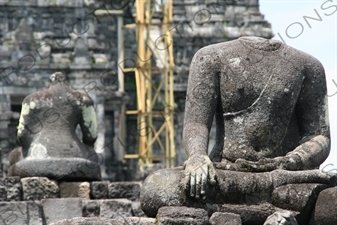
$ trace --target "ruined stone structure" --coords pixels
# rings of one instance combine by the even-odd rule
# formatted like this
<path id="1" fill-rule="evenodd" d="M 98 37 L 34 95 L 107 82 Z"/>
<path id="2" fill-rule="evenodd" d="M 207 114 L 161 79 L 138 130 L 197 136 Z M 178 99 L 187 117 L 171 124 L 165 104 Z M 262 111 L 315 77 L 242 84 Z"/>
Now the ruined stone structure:
<path id="1" fill-rule="evenodd" d="M 20 147 L 12 150 L 9 156 L 10 167 L 8 172 L 8 176 L 30 177 L 46 177 L 56 179 L 69 180 L 73 181 L 78 180 L 86 181 L 97 180 L 101 180 L 101 173 L 98 161 L 98 156 L 93 148 L 97 137 L 97 120 L 93 102 L 89 95 L 72 90 L 67 84 L 65 80 L 65 76 L 60 72 L 56 72 L 50 76 L 50 87 L 46 90 L 39 91 L 24 98 L 20 117 L 17 134 Z M 78 138 L 75 131 L 78 125 L 81 131 L 82 141 Z"/>
<path id="2" fill-rule="evenodd" d="M 77 0 L 73 1 L 48 1 L 44 0 L 16 1 L 0 1 L 0 87 L 0 112 L 0 144 L 4 173 L 8 167 L 7 156 L 10 150 L 18 146 L 16 142 L 16 132 L 22 100 L 27 95 L 47 87 L 49 75 L 59 70 L 67 75 L 66 79 L 72 88 L 89 93 L 95 104 L 98 121 L 98 136 L 95 146 L 96 152 L 103 155 L 102 178 L 112 180 L 131 180 L 134 176 L 136 167 L 129 167 L 123 161 L 123 144 L 127 153 L 133 153 L 137 150 L 134 146 L 119 140 L 120 117 L 123 105 L 133 109 L 136 105 L 135 96 L 134 81 L 132 73 L 125 74 L 125 82 L 126 94 L 118 91 L 117 71 L 118 65 L 117 33 L 118 15 L 110 13 L 106 10 L 123 10 L 123 16 L 124 24 L 134 23 L 134 10 L 132 0 L 127 4 L 102 0 L 92 1 Z M 194 54 L 197 50 L 206 45 L 231 40 L 244 35 L 253 35 L 268 38 L 273 36 L 270 25 L 259 11 L 257 0 L 211 1 L 205 6 L 205 1 L 191 0 L 174 0 L 173 5 L 173 26 L 172 30 L 175 62 L 176 139 L 177 165 L 181 165 L 186 158 L 181 141 L 185 98 L 189 65 Z M 135 28 L 126 28 L 124 32 L 124 48 L 125 68 L 132 68 L 134 63 L 136 44 L 136 35 Z M 136 127 L 136 117 L 128 116 L 126 130 Z M 160 21 L 161 17 L 159 13 L 156 20 Z M 94 9 L 97 14 L 93 14 Z"/>
<path id="3" fill-rule="evenodd" d="M 121 111 L 121 106 L 127 102 L 128 98 L 127 94 L 118 92 L 117 72 L 117 15 L 108 15 L 96 16 L 92 13 L 96 8 L 113 9 L 111 5 L 103 1 L 77 1 L 2 1 L 0 10 L 1 26 L 0 66 L 1 74 L 1 148 L 1 152 L 5 171 L 8 164 L 6 160 L 8 152 L 16 147 L 16 128 L 21 110 L 20 106 L 25 96 L 37 91 L 48 87 L 49 76 L 55 72 L 59 71 L 64 73 L 70 86 L 76 90 L 88 93 L 94 101 L 98 120 L 98 136 L 95 146 L 96 152 L 104 155 L 108 168 L 104 167 L 102 176 L 106 179 L 114 180 L 117 171 L 121 171 L 119 162 L 122 157 L 121 152 L 118 156 L 118 145 L 113 146 L 118 136 L 119 118 Z M 107 173 L 111 170 L 116 171 L 107 177 Z"/>
<path id="4" fill-rule="evenodd" d="M 183 140 L 188 159 L 182 168 L 158 170 L 147 177 L 143 185 L 140 197 L 142 208 L 147 215 L 154 217 L 162 206 L 183 206 L 207 208 L 207 204 L 236 204 L 249 211 L 249 204 L 259 208 L 263 202 L 269 203 L 275 214 L 269 217 L 262 216 L 265 209 L 257 209 L 259 217 L 248 218 L 248 224 L 284 224 L 280 222 L 275 223 L 279 218 L 295 222 L 290 223 L 304 225 L 309 223 L 317 195 L 310 194 L 337 185 L 337 174 L 326 173 L 317 169 L 326 159 L 330 152 L 330 137 L 326 80 L 324 69 L 321 63 L 314 57 L 284 44 L 280 41 L 254 37 L 241 37 L 232 41 L 207 46 L 199 50 L 192 59 L 187 90 Z M 208 144 L 213 117 L 216 119 L 216 142 L 210 154 L 208 152 Z M 261 198 L 253 204 L 246 197 L 258 193 Z M 229 207 L 228 212 L 235 212 L 235 207 Z M 331 212 L 327 210 L 326 215 L 333 218 Z M 294 211 L 286 214 L 284 210 Z M 239 209 L 236 214 L 241 214 Z M 283 209 L 283 213 L 277 208 Z"/>
<path id="5" fill-rule="evenodd" d="M 101 168 L 103 179 L 113 181 L 134 179 L 135 168 L 123 162 L 123 152 L 121 146 L 128 152 L 135 152 L 135 146 L 120 140 L 119 129 L 122 124 L 119 119 L 125 105 L 130 108 L 135 106 L 134 82 L 132 80 L 132 73 L 126 74 L 126 93 L 119 92 L 117 77 L 118 60 L 117 33 L 118 15 L 122 15 L 125 24 L 134 23 L 135 10 L 131 1 L 123 1 L 121 6 L 118 1 L 92 0 L 0 0 L 0 146 L 1 176 L 7 172 L 9 163 L 7 157 L 10 151 L 18 146 L 16 134 L 23 99 L 30 94 L 47 88 L 50 74 L 60 71 L 66 74 L 66 79 L 72 88 L 88 94 L 93 98 L 98 119 L 98 136 L 95 146 L 96 152 L 103 155 Z M 16 225 L 50 224 L 61 225 L 82 223 L 91 224 L 188 224 L 236 224 L 261 224 L 265 221 L 265 225 L 281 222 L 286 218 L 289 224 L 310 220 L 309 224 L 336 224 L 337 218 L 334 210 L 337 206 L 336 187 L 328 188 L 337 184 L 334 177 L 319 171 L 289 175 L 287 172 L 274 171 L 270 173 L 261 173 L 259 178 L 252 173 L 245 176 L 247 182 L 232 184 L 243 177 L 243 171 L 227 171 L 222 169 L 233 166 L 227 162 L 214 165 L 217 169 L 221 169 L 220 175 L 222 187 L 214 186 L 207 196 L 215 202 L 227 199 L 239 204 L 205 204 L 203 208 L 197 208 L 181 206 L 173 207 L 161 207 L 156 214 L 156 219 L 147 218 L 140 207 L 139 195 L 142 184 L 135 182 L 86 181 L 74 182 L 42 177 L 10 177 L 0 178 L 0 223 Z M 201 48 L 207 45 L 232 40 L 242 36 L 251 35 L 268 38 L 273 36 L 270 25 L 263 17 L 258 8 L 258 0 L 207 1 L 193 0 L 174 0 L 173 25 L 175 68 L 176 133 L 177 165 L 181 165 L 186 158 L 182 145 L 182 132 L 188 75 L 192 56 Z M 168 196 L 173 205 L 179 205 L 181 199 L 176 199 L 174 194 L 182 194 L 185 189 L 184 185 L 175 186 L 183 177 L 182 173 L 170 170 L 163 181 L 162 171 L 155 184 L 170 188 L 162 194 Z M 124 30 L 125 64 L 127 68 L 134 67 L 135 49 L 135 29 L 130 28 Z M 248 162 L 238 160 L 241 169 L 264 171 L 283 165 L 284 161 L 273 162 L 267 161 Z M 136 119 L 130 115 L 127 120 L 127 127 L 135 127 Z M 216 134 L 214 129 L 210 133 L 209 145 L 214 146 Z M 270 178 L 284 176 L 272 183 L 264 182 Z M 259 181 L 260 186 L 249 185 L 252 180 Z M 200 207 L 193 195 L 189 201 Z M 109 10 L 122 10 L 123 14 L 114 14 Z M 155 19 L 160 22 L 161 14 L 156 14 Z M 98 8 L 102 10 L 95 14 L 91 13 Z M 242 194 L 247 186 L 252 188 Z M 269 195 L 264 195 L 262 191 L 267 191 Z M 202 191 L 200 185 L 196 190 Z M 301 184 L 310 181 L 315 183 Z M 179 180 L 175 180 L 177 172 Z M 214 154 L 213 160 L 219 155 Z M 152 188 L 146 188 L 150 193 Z M 292 182 L 300 184 L 287 184 Z"/>
<path id="6" fill-rule="evenodd" d="M 0 224 L 7 225 L 31 225 L 68 224 L 78 224 L 73 221 L 69 223 L 57 223 L 60 221 L 80 217 L 89 224 L 154 224 L 154 219 L 146 218 L 140 208 L 139 198 L 139 194 L 141 183 L 137 182 L 119 182 L 111 183 L 107 181 L 83 182 L 61 182 L 58 180 L 51 180 L 45 177 L 30 177 L 21 179 L 18 177 L 9 177 L 5 178 L 0 178 Z"/>

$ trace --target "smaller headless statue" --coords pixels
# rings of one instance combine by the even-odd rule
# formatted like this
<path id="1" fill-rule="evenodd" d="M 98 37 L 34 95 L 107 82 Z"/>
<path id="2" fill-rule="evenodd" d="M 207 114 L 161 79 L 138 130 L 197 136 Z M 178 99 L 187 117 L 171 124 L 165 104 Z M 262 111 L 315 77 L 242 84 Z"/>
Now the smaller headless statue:
<path id="1" fill-rule="evenodd" d="M 22 147 L 13 150 L 9 156 L 10 165 L 9 172 L 9 176 L 31 177 L 34 176 L 46 177 L 59 180 L 101 180 L 100 167 L 96 164 L 97 156 L 93 147 L 97 137 L 97 121 L 92 99 L 87 95 L 70 89 L 66 83 L 64 75 L 60 72 L 56 72 L 50 76 L 51 85 L 48 90 L 40 91 L 27 96 L 23 101 L 17 134 L 19 142 Z M 82 143 L 78 138 L 75 132 L 77 125 L 80 125 L 82 133 Z"/>
<path id="2" fill-rule="evenodd" d="M 257 193 L 270 196 L 274 189 L 283 185 L 313 183 L 335 185 L 336 176 L 317 170 L 320 164 L 328 157 L 330 149 L 330 136 L 328 123 L 325 74 L 321 63 L 312 56 L 283 44 L 279 41 L 253 37 L 242 37 L 237 40 L 208 46 L 201 49 L 194 56 L 191 64 L 186 99 L 183 141 L 188 158 L 183 167 L 156 171 L 145 180 L 141 194 L 142 209 L 148 216 L 155 216 L 158 209 L 163 206 L 176 206 L 212 203 L 219 204 L 229 203 L 238 204 L 247 204 L 245 196 Z M 210 130 L 214 116 L 216 120 L 216 142 L 210 154 L 207 153 Z"/>

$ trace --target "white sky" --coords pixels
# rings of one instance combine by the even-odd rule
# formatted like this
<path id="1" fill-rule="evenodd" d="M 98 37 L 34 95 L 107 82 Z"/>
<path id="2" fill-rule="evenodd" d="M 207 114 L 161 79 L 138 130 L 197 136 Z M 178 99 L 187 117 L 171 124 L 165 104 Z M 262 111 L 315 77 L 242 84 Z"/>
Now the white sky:
<path id="1" fill-rule="evenodd" d="M 325 171 L 337 168 L 337 119 L 335 115 L 337 115 L 337 85 L 337 0 L 315 0 L 311 1 L 303 0 L 296 0 L 292 1 L 284 0 L 260 0 L 260 12 L 265 15 L 265 19 L 271 23 L 273 31 L 275 35 L 273 39 L 281 40 L 278 34 L 279 33 L 285 43 L 312 55 L 321 61 L 325 69 L 328 86 L 328 95 L 334 95 L 329 98 L 329 109 L 330 125 L 332 144 L 330 155 L 327 160 L 323 163 L 322 167 L 326 166 Z M 322 22 L 308 18 L 306 22 L 303 16 L 319 19 L 319 16 L 316 14 L 315 9 L 321 17 Z M 336 82 L 335 86 L 332 80 Z"/>

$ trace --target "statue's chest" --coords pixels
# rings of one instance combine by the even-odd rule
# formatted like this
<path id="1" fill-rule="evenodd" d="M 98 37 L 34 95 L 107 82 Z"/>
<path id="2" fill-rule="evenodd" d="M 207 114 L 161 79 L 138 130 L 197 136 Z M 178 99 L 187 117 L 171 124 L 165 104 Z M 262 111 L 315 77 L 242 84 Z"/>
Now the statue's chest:
<path id="1" fill-rule="evenodd" d="M 302 69 L 296 67 L 289 62 L 281 59 L 277 61 L 274 59 L 262 59 L 261 61 L 253 63 L 252 62 L 248 63 L 246 58 L 234 58 L 229 60 L 229 64 L 225 65 L 220 75 L 220 89 L 223 111 L 227 113 L 244 110 L 260 102 L 266 105 L 266 110 L 274 105 L 276 106 L 285 105 L 294 106 L 301 88 L 302 82 L 304 77 Z"/>

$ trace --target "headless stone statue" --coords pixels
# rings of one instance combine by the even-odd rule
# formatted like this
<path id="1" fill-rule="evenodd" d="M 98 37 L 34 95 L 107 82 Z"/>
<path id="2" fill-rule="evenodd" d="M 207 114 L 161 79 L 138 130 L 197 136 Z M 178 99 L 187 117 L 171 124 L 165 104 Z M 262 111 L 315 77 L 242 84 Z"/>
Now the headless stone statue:
<path id="1" fill-rule="evenodd" d="M 208 46 L 201 49 L 195 54 L 191 64 L 187 91 L 183 140 L 188 159 L 183 167 L 156 171 L 146 179 L 141 192 L 141 203 L 143 211 L 150 216 L 155 216 L 159 207 L 184 205 L 189 206 L 211 203 L 247 204 L 247 196 L 258 193 L 266 197 L 260 200 L 273 202 L 270 197 L 278 187 L 289 184 L 297 184 L 316 183 L 331 186 L 336 185 L 336 176 L 319 171 L 318 166 L 329 156 L 330 146 L 330 136 L 329 132 L 325 74 L 321 63 L 312 56 L 283 44 L 279 41 L 252 37 L 243 37 L 233 41 Z M 216 120 L 216 142 L 212 151 L 207 155 L 209 134 L 214 116 Z"/>
<path id="2" fill-rule="evenodd" d="M 27 96 L 23 101 L 17 136 L 21 147 L 12 151 L 9 157 L 10 165 L 9 172 L 9 176 L 31 177 L 33 176 L 48 177 L 52 179 L 63 180 L 100 180 L 101 178 L 99 165 L 94 161 L 98 160 L 93 147 L 97 137 L 97 121 L 92 99 L 86 94 L 73 91 L 65 82 L 65 78 L 62 73 L 58 72 L 50 76 L 51 83 L 48 90 L 40 91 Z M 82 141 L 80 141 L 74 131 L 79 124 L 82 132 Z"/>

